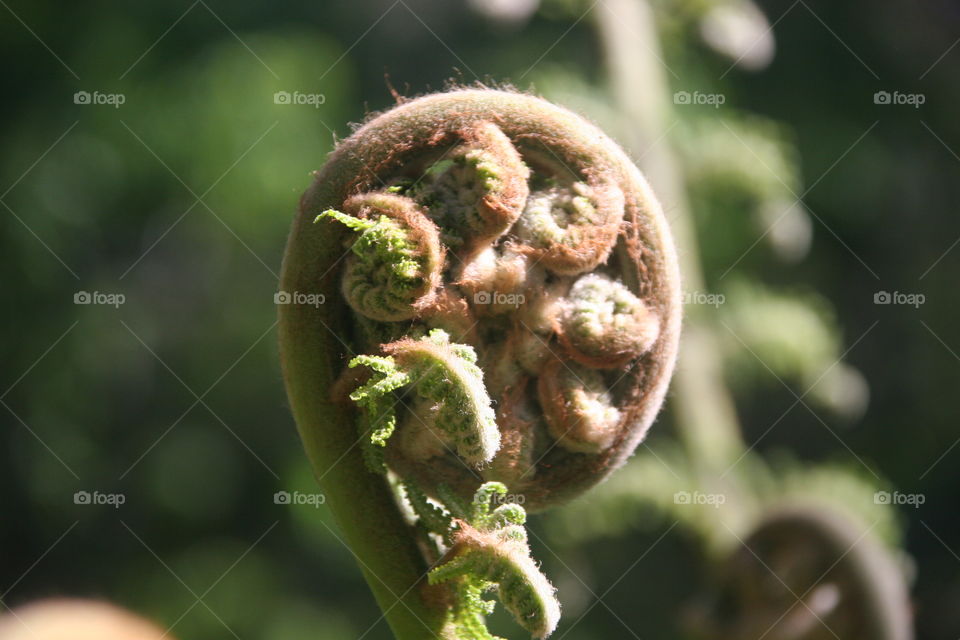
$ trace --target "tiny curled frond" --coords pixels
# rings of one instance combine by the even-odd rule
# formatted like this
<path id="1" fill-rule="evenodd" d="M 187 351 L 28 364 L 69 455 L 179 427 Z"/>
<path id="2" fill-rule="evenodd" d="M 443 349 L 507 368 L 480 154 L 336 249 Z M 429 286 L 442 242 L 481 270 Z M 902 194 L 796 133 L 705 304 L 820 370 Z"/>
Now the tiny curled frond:
<path id="1" fill-rule="evenodd" d="M 569 357 L 584 365 L 599 368 L 618 368 L 648 351 L 659 336 L 659 320 L 636 295 L 620 282 L 601 274 L 589 274 L 580 277 L 571 288 L 566 308 L 560 319 L 559 338 Z"/>
<path id="2" fill-rule="evenodd" d="M 397 427 L 396 405 L 400 402 L 392 393 L 403 387 L 411 386 L 418 396 L 432 403 L 436 410 L 431 431 L 438 440 L 451 442 L 458 455 L 471 464 L 478 466 L 490 461 L 499 447 L 500 437 L 490 399 L 483 384 L 483 373 L 476 363 L 476 354 L 470 346 L 450 342 L 447 332 L 436 329 L 420 339 L 404 339 L 381 346 L 387 356 L 358 356 L 350 361 L 349 367 L 366 366 L 372 371 L 370 379 L 349 395 L 364 411 L 362 432 L 369 437 L 364 439 L 368 461 L 373 470 L 384 471 L 382 449 Z"/>
<path id="3" fill-rule="evenodd" d="M 621 420 L 621 411 L 615 406 L 607 383 L 600 371 L 587 368 L 575 362 L 564 362 L 555 359 L 545 367 L 538 384 L 538 393 L 544 410 L 548 429 L 559 445 L 571 451 L 582 453 L 594 453 L 611 446 L 618 433 L 617 428 Z"/>
<path id="4" fill-rule="evenodd" d="M 524 249 L 553 272 L 564 275 L 574 275 L 592 270 L 608 257 L 615 243 L 624 215 L 624 195 L 615 184 L 605 183 L 594 185 L 579 181 L 568 185 L 553 184 L 530 194 L 525 208 L 516 225 L 517 236 L 528 245 Z"/>
<path id="5" fill-rule="evenodd" d="M 354 242 L 344 270 L 343 293 L 349 305 L 365 317 L 382 321 L 399 321 L 415 317 L 420 309 L 432 302 L 442 269 L 443 255 L 436 228 L 408 197 L 387 193 L 365 193 L 345 200 L 344 208 L 358 216 L 330 209 L 317 216 L 315 223 L 327 217 L 337 221 L 359 234 Z"/>
<path id="6" fill-rule="evenodd" d="M 504 503 L 497 507 L 491 512 L 491 502 L 502 500 L 507 494 L 507 487 L 501 482 L 485 482 L 476 492 L 472 501 L 470 515 L 468 522 L 473 526 L 482 530 L 492 530 L 509 524 L 522 525 L 526 522 L 526 512 L 521 506 L 515 503 Z"/>
<path id="7" fill-rule="evenodd" d="M 529 192 L 528 187 L 529 170 L 508 137 L 493 123 L 481 122 L 460 131 L 462 142 L 427 168 L 422 182 L 413 188 L 427 208 L 430 216 L 446 231 L 445 238 L 454 244 L 495 239 L 503 234 L 520 215 Z"/>
<path id="8" fill-rule="evenodd" d="M 552 586 L 531 558 L 524 525 L 527 514 L 521 505 L 513 503 L 504 503 L 491 510 L 491 503 L 502 499 L 507 493 L 506 485 L 489 481 L 478 488 L 470 505 L 468 517 L 464 520 L 450 516 L 449 522 L 436 516 L 436 507 L 418 495 L 411 502 L 416 513 L 429 527 L 431 522 L 448 526 L 444 531 L 435 531 L 453 544 L 440 563 L 429 572 L 428 581 L 432 584 L 450 582 L 458 595 L 453 624 L 459 629 L 471 632 L 464 638 L 490 638 L 483 617 L 493 611 L 493 603 L 483 600 L 482 593 L 495 588 L 499 599 L 517 622 L 537 638 L 545 638 L 554 630 L 559 619 L 559 606 Z"/>

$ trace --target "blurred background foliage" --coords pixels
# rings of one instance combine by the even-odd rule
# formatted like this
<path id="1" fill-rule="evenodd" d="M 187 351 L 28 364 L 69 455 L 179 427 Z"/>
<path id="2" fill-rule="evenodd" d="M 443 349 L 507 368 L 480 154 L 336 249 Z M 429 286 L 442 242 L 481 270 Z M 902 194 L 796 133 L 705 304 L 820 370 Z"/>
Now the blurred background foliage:
<path id="1" fill-rule="evenodd" d="M 8 92 L 0 104 L 3 153 L 0 159 L 0 257 L 4 275 L 0 594 L 8 608 L 51 594 L 103 597 L 149 615 L 184 639 L 387 638 L 390 634 L 325 508 L 275 504 L 276 491 L 317 493 L 285 404 L 275 344 L 273 297 L 285 238 L 300 193 L 349 124 L 393 103 L 392 90 L 408 96 L 456 83 L 512 83 L 582 111 L 630 146 L 632 121 L 621 114 L 605 69 L 610 47 L 597 13 L 605 7 L 576 0 L 377 1 L 316 3 L 214 2 L 62 5 L 8 1 L 0 12 L 0 43 Z M 700 353 L 697 326 L 710 333 L 706 351 L 719 359 L 712 383 L 733 395 L 738 437 L 754 448 L 727 473 L 706 472 L 690 449 L 689 415 L 709 414 L 691 429 L 710 430 L 712 398 L 677 390 L 637 458 L 609 482 L 568 508 L 532 519 L 533 551 L 557 586 L 566 611 L 557 638 L 683 638 L 691 604 L 710 589 L 708 557 L 722 555 L 765 509 L 798 495 L 834 506 L 873 528 L 911 577 L 919 639 L 960 636 L 960 531 L 955 386 L 960 365 L 956 299 L 960 131 L 955 117 L 960 11 L 954 3 L 708 2 L 659 0 L 653 3 L 668 90 L 724 95 L 723 106 L 663 104 L 665 128 L 650 147 L 630 149 L 640 161 L 669 147 L 683 176 L 686 201 L 664 197 L 668 217 L 689 214 L 696 233 L 684 258 L 703 267 L 703 287 L 688 293 L 689 350 Z M 732 496 L 721 508 L 676 504 L 675 492 L 701 490 Z M 874 104 L 875 91 L 923 93 L 923 107 Z M 79 291 L 123 294 L 121 307 L 73 304 Z M 74 504 L 77 491 L 124 494 L 123 506 Z M 924 294 L 922 306 L 873 304 L 879 291 Z M 924 495 L 923 505 L 876 505 L 876 490 Z M 124 95 L 122 106 L 75 104 L 77 91 Z M 277 104 L 275 92 L 323 95 L 322 104 Z M 638 73 L 630 90 L 642 93 L 653 80 Z M 498 618 L 493 628 L 516 632 Z"/>

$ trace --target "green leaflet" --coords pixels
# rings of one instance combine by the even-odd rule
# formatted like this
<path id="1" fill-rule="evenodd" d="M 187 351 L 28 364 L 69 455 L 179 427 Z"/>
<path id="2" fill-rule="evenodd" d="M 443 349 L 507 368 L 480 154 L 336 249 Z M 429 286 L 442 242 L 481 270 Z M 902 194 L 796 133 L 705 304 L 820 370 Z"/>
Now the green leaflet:
<path id="1" fill-rule="evenodd" d="M 435 403 L 437 407 L 432 424 L 425 425 L 445 442 L 449 441 L 457 454 L 471 465 L 478 466 L 490 462 L 500 445 L 500 436 L 491 402 L 483 383 L 483 373 L 476 364 L 476 355 L 472 347 L 450 342 L 447 332 L 436 329 L 418 340 L 406 339 L 383 345 L 386 356 L 363 355 L 350 360 L 349 367 L 366 366 L 373 372 L 370 379 L 351 393 L 350 398 L 364 409 L 361 428 L 366 460 L 372 471 L 384 472 L 383 449 L 397 425 L 396 406 L 402 400 L 392 392 L 410 386 L 420 397 Z"/>
<path id="2" fill-rule="evenodd" d="M 318 220 L 328 216 L 360 234 L 351 249 L 357 261 L 345 281 L 345 292 L 355 308 L 367 311 L 378 307 L 393 308 L 405 303 L 409 305 L 407 292 L 421 285 L 421 269 L 416 258 L 416 246 L 410 239 L 407 233 L 398 222 L 382 214 L 376 221 L 357 218 L 335 210 L 328 210 L 318 216 Z M 385 276 L 390 287 L 375 286 L 374 274 L 379 274 L 381 279 Z"/>
<path id="3" fill-rule="evenodd" d="M 525 527 L 526 513 L 521 505 L 513 503 L 502 504 L 491 510 L 491 502 L 507 495 L 507 487 L 499 482 L 487 482 L 478 488 L 469 506 L 463 504 L 442 487 L 440 493 L 447 505 L 449 513 L 429 501 L 418 490 L 407 488 L 411 504 L 424 526 L 453 543 L 443 561 L 431 570 L 427 577 L 431 585 L 450 581 L 457 597 L 453 612 L 454 625 L 465 637 L 489 640 L 494 638 L 486 628 L 485 616 L 493 612 L 494 603 L 483 598 L 485 592 L 496 590 L 498 598 L 519 624 L 537 638 L 545 638 L 556 628 L 560 612 L 554 589 L 531 558 Z M 430 525 L 445 527 L 438 530 Z"/>
<path id="4" fill-rule="evenodd" d="M 337 221 L 356 233 L 356 238 L 351 245 L 351 252 L 345 261 L 342 283 L 343 294 L 351 308 L 364 317 L 385 322 L 405 321 L 415 317 L 421 305 L 428 304 L 439 281 L 444 252 L 440 246 L 436 228 L 412 199 L 392 192 L 369 192 L 350 197 L 343 204 L 344 212 L 330 209 L 317 216 L 315 223 L 327 218 Z"/>
<path id="5" fill-rule="evenodd" d="M 485 122 L 476 124 L 460 132 L 463 142 L 452 149 L 427 169 L 416 190 L 429 215 L 444 230 L 444 239 L 458 245 L 470 239 L 494 239 L 504 234 L 520 215 L 529 192 L 527 183 L 530 173 L 510 139 L 493 123 Z"/>
<path id="6" fill-rule="evenodd" d="M 396 427 L 395 400 L 391 392 L 408 384 L 411 380 L 408 374 L 398 369 L 392 358 L 386 357 L 361 355 L 351 360 L 349 364 L 350 368 L 361 365 L 367 366 L 375 372 L 369 381 L 350 394 L 350 398 L 365 410 L 367 424 L 363 431 L 363 448 L 365 460 L 372 471 L 385 471 L 382 450 L 375 447 L 384 447 L 388 438 L 392 435 Z"/>

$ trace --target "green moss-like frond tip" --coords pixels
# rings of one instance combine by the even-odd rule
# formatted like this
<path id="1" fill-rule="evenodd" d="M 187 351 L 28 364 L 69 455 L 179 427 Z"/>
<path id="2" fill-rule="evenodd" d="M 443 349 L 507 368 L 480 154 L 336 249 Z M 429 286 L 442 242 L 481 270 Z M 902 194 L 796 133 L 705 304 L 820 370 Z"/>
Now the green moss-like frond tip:
<path id="1" fill-rule="evenodd" d="M 463 584 L 459 590 L 458 601 L 453 613 L 454 627 L 458 633 L 460 638 L 468 638 L 472 640 L 505 640 L 501 637 L 492 635 L 487 628 L 485 621 L 485 616 L 493 612 L 496 603 L 483 599 L 483 593 L 495 585 L 491 583 L 481 582 L 476 584 L 468 581 Z"/>
<path id="2" fill-rule="evenodd" d="M 449 342 L 448 333 L 435 328 L 425 337 L 418 340 L 403 340 L 383 346 L 384 351 L 394 356 L 411 374 L 416 392 L 423 398 L 434 402 L 438 408 L 433 427 L 451 441 L 458 455 L 471 465 L 478 466 L 488 463 L 500 448 L 500 435 L 491 401 L 484 384 L 482 370 L 476 365 L 477 355 L 471 346 Z"/>
<path id="3" fill-rule="evenodd" d="M 427 168 L 418 190 L 421 202 L 427 206 L 429 214 L 444 230 L 446 235 L 462 241 L 469 238 L 491 240 L 505 233 L 520 214 L 529 191 L 527 183 L 530 173 L 511 141 L 495 123 L 481 121 L 460 132 L 462 143 L 454 147 L 443 157 Z"/>
<path id="4" fill-rule="evenodd" d="M 390 192 L 370 192 L 352 196 L 343 202 L 343 211 L 328 209 L 314 219 L 314 223 L 327 219 L 339 222 L 355 233 L 343 271 L 342 286 L 343 294 L 351 308 L 364 317 L 383 322 L 405 321 L 415 318 L 422 309 L 429 306 L 439 282 L 444 258 L 436 227 L 412 199 Z"/>
<path id="5" fill-rule="evenodd" d="M 451 513 L 439 505 L 430 501 L 424 493 L 411 483 L 405 483 L 404 490 L 408 501 L 418 517 L 428 531 L 447 537 L 452 530 L 452 518 Z"/>
<path id="6" fill-rule="evenodd" d="M 489 517 L 488 521 L 490 525 L 497 528 L 509 525 L 523 525 L 526 521 L 526 511 L 522 506 L 515 504 L 504 504 L 497 508 Z"/>
<path id="7" fill-rule="evenodd" d="M 507 487 L 501 482 L 486 482 L 478 488 L 474 495 L 469 520 L 470 524 L 481 530 L 491 530 L 507 524 L 516 524 L 521 525 L 525 523 L 526 515 L 525 510 L 520 505 L 513 503 L 502 504 L 491 512 L 491 501 L 502 499 L 507 493 Z"/>
<path id="8" fill-rule="evenodd" d="M 333 209 L 327 209 L 313 220 L 315 224 L 324 218 L 328 217 L 340 222 L 352 230 L 361 232 L 371 228 L 377 224 L 373 221 L 358 218 Z"/>
<path id="9" fill-rule="evenodd" d="M 411 240 L 407 231 L 396 221 L 382 215 L 375 221 L 362 219 L 331 209 L 317 216 L 316 221 L 328 217 L 361 234 L 351 247 L 352 252 L 362 261 L 370 265 L 386 265 L 393 276 L 403 281 L 409 281 L 408 287 L 418 286 L 420 266 L 415 258 L 417 250 L 416 243 Z"/>
<path id="10" fill-rule="evenodd" d="M 483 373 L 476 363 L 477 355 L 470 346 L 450 342 L 447 334 L 441 330 L 434 330 L 419 340 L 405 339 L 382 346 L 387 356 L 362 355 L 350 360 L 349 367 L 366 366 L 372 371 L 370 379 L 351 393 L 350 398 L 364 410 L 361 426 L 366 457 L 371 470 L 382 473 L 385 469 L 382 449 L 397 427 L 396 405 L 399 401 L 392 392 L 410 385 L 419 396 L 437 404 L 435 423 L 427 426 L 438 431 L 437 437 L 445 442 L 450 441 L 457 454 L 474 467 L 489 462 L 499 448 L 500 436 L 491 402 L 483 383 Z"/>
<path id="11" fill-rule="evenodd" d="M 411 382 L 409 373 L 402 371 L 391 357 L 362 355 L 354 358 L 349 362 L 349 367 L 366 366 L 372 370 L 373 374 L 368 381 L 359 387 L 350 394 L 350 399 L 364 409 L 363 423 L 361 427 L 363 453 L 368 466 L 372 471 L 385 472 L 382 449 L 396 428 L 397 420 L 395 406 L 397 401 L 391 393 Z"/>
<path id="12" fill-rule="evenodd" d="M 456 628 L 470 633 L 469 638 L 492 638 L 485 626 L 484 616 L 492 612 L 492 603 L 482 598 L 484 592 L 495 588 L 499 599 L 519 624 L 538 638 L 545 638 L 553 632 L 559 619 L 559 606 L 553 588 L 531 558 L 524 526 L 526 514 L 522 506 L 510 503 L 502 505 L 491 511 L 491 502 L 506 495 L 507 489 L 502 483 L 488 482 L 478 488 L 470 505 L 468 518 L 449 535 L 455 541 L 445 560 L 429 572 L 428 581 L 432 584 L 450 582 L 457 598 L 453 613 Z"/>

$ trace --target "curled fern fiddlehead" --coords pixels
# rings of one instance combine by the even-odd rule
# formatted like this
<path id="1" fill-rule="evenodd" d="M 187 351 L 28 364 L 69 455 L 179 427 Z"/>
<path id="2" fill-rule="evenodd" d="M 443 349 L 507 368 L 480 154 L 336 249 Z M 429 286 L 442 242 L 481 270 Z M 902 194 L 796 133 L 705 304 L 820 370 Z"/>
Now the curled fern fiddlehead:
<path id="1" fill-rule="evenodd" d="M 494 123 L 482 121 L 470 125 L 458 132 L 463 141 L 428 169 L 423 179 L 422 200 L 426 203 L 431 216 L 440 227 L 460 240 L 492 240 L 503 234 L 520 215 L 529 192 L 528 187 L 529 170 L 508 137 Z"/>
<path id="2" fill-rule="evenodd" d="M 450 505 L 450 512 L 438 509 L 421 498 L 412 501 L 420 518 L 452 544 L 437 566 L 429 572 L 431 585 L 451 581 L 460 595 L 460 604 L 454 615 L 454 624 L 473 638 L 491 638 L 483 623 L 483 616 L 493 611 L 492 603 L 484 601 L 482 593 L 496 588 L 500 600 L 518 622 L 536 638 L 544 638 L 554 631 L 561 613 L 552 588 L 531 557 L 525 529 L 526 511 L 517 503 L 504 503 L 491 510 L 491 502 L 507 495 L 507 486 L 496 482 L 488 482 L 478 488 L 467 510 L 456 498 Z"/>
<path id="3" fill-rule="evenodd" d="M 349 198 L 343 203 L 344 213 L 331 209 L 320 215 L 318 219 L 329 217 L 358 232 L 359 236 L 352 244 L 352 255 L 347 258 L 343 279 L 343 294 L 352 308 L 367 318 L 383 321 L 396 321 L 410 319 L 421 309 L 433 303 L 433 294 L 439 282 L 443 253 L 440 246 L 437 230 L 410 199 L 389 193 L 367 193 Z"/>
<path id="4" fill-rule="evenodd" d="M 559 335 L 561 343 L 570 357 L 585 365 L 600 368 L 618 368 L 647 351 L 656 341 L 659 331 L 659 320 L 636 295 L 620 282 L 600 274 L 588 274 L 578 279 L 570 290 L 569 299 L 562 317 Z"/>
<path id="5" fill-rule="evenodd" d="M 329 302 L 319 308 L 286 304 L 281 309 L 281 341 L 288 392 L 307 451 L 329 493 L 328 502 L 371 576 L 371 584 L 398 637 L 424 638 L 424 620 L 433 634 L 446 638 L 486 638 L 484 593 L 491 589 L 524 627 L 538 637 L 550 633 L 559 612 L 553 591 L 530 557 L 522 526 L 525 513 L 562 503 L 599 482 L 629 457 L 654 419 L 669 381 L 678 342 L 680 299 L 676 260 L 662 211 L 635 166 L 615 144 L 581 117 L 531 96 L 501 91 L 461 90 L 408 101 L 366 123 L 338 147 L 303 198 L 285 255 L 283 290 L 322 293 Z M 491 486 L 524 497 L 524 508 L 489 507 Z M 404 517 L 403 500 L 419 515 L 414 529 Z M 428 582 L 418 580 L 428 566 L 434 565 Z M 391 606 L 402 592 L 404 607 Z"/>
<path id="6" fill-rule="evenodd" d="M 621 412 L 614 405 L 609 386 L 601 371 L 587 368 L 577 363 L 553 360 L 539 378 L 538 393 L 544 410 L 548 429 L 559 445 L 576 452 L 595 453 L 609 447 L 618 434 Z"/>
<path id="7" fill-rule="evenodd" d="M 396 402 L 391 393 L 405 386 L 412 386 L 421 398 L 430 402 L 435 411 L 425 426 L 441 445 L 449 441 L 462 459 L 475 466 L 490 462 L 499 447 L 500 435 L 484 384 L 482 371 L 476 366 L 476 354 L 470 346 L 449 343 L 448 334 L 436 328 L 426 337 L 418 340 L 406 339 L 382 345 L 385 356 L 358 356 L 351 361 L 349 366 L 366 365 L 373 373 L 371 379 L 351 393 L 350 398 L 364 408 L 369 427 L 365 432 L 370 437 L 363 440 L 365 446 L 384 447 L 396 426 Z M 372 471 L 382 471 L 382 460 L 373 448 L 367 455 Z"/>
<path id="8" fill-rule="evenodd" d="M 551 270 L 559 274 L 572 275 L 592 270 L 608 257 L 615 244 L 624 212 L 623 194 L 616 185 L 600 183 L 593 186 L 584 182 L 575 182 L 568 186 L 553 186 L 531 193 L 524 211 L 517 224 L 517 236 L 526 243 L 526 251 L 535 257 Z"/>

